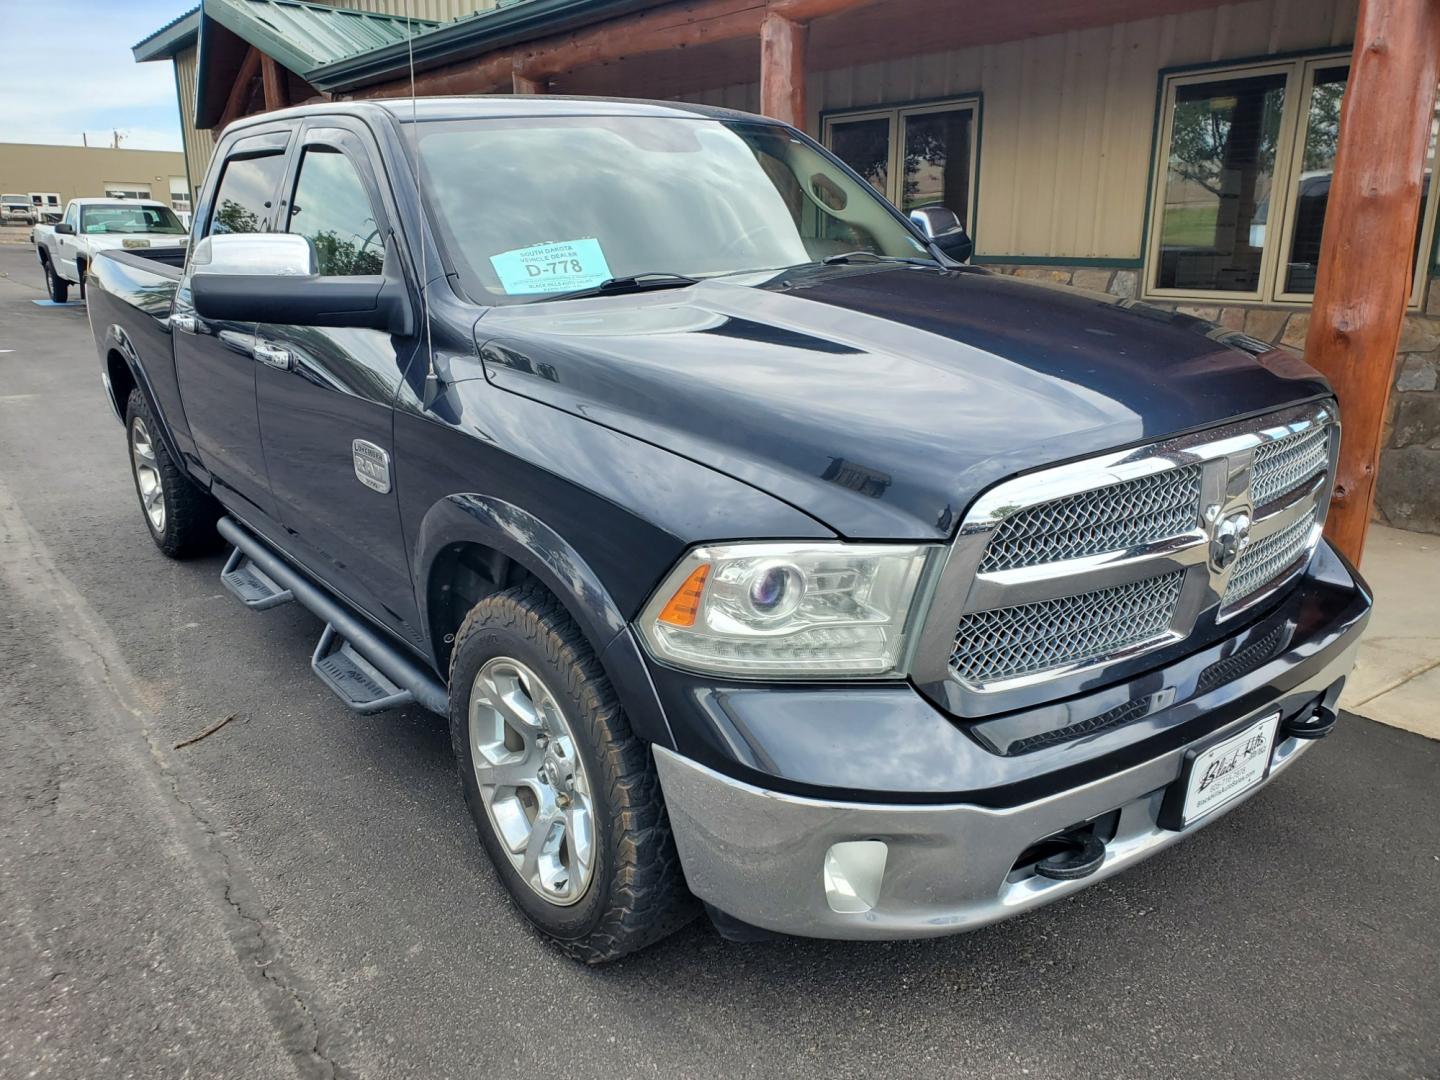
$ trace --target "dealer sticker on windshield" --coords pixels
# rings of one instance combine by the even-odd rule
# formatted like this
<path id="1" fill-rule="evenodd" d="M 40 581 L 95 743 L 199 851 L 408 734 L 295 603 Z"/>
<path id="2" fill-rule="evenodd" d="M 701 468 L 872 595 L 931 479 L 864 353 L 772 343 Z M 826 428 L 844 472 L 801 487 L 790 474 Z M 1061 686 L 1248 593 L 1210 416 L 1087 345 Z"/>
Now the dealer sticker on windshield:
<path id="1" fill-rule="evenodd" d="M 1191 763 L 1184 801 L 1183 824 L 1188 825 L 1207 815 L 1262 781 L 1267 775 L 1280 714 L 1275 713 L 1197 754 Z"/>
<path id="2" fill-rule="evenodd" d="M 576 291 L 594 287 L 613 277 L 599 242 L 593 238 L 547 243 L 500 253 L 489 258 L 505 293 L 513 295 Z"/>

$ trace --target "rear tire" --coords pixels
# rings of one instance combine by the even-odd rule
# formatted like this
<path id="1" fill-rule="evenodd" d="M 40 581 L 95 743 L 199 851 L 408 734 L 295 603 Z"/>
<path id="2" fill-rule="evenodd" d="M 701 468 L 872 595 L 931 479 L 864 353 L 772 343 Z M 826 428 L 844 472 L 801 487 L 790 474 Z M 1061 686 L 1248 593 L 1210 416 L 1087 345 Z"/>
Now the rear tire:
<path id="1" fill-rule="evenodd" d="M 485 598 L 473 607 L 457 634 L 450 666 L 450 727 L 464 794 L 482 843 L 512 899 L 533 924 L 572 957 L 590 964 L 605 963 L 656 941 L 690 922 L 699 908 L 686 888 L 649 746 L 635 736 L 595 654 L 562 604 L 538 586 L 514 588 Z"/>
<path id="2" fill-rule="evenodd" d="M 46 283 L 47 291 L 51 300 L 58 304 L 67 302 L 69 284 L 56 273 L 52 261 L 46 257 L 42 262 Z"/>
<path id="3" fill-rule="evenodd" d="M 220 507 L 212 497 L 192 482 L 173 462 L 160 435 L 160 428 L 143 393 L 137 388 L 131 391 L 126 406 L 126 430 L 132 475 L 146 525 L 157 547 L 170 558 L 181 559 L 211 552 L 219 546 L 219 536 L 215 526 L 220 514 Z"/>

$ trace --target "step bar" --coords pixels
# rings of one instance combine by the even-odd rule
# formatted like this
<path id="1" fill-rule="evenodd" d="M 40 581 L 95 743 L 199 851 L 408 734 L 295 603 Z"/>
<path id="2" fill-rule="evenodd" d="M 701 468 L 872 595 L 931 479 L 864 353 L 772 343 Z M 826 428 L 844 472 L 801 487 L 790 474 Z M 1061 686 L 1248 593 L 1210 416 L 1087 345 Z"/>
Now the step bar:
<path id="1" fill-rule="evenodd" d="M 414 702 L 442 716 L 448 715 L 448 694 L 441 682 L 292 566 L 232 518 L 224 517 L 217 523 L 218 532 L 249 560 L 269 582 L 290 593 L 294 600 L 328 624 L 311 663 L 317 674 L 353 708 L 364 713 Z M 367 665 L 383 679 L 370 678 L 385 692 L 376 697 L 341 693 L 336 684 L 342 667 L 364 671 Z M 233 554 L 226 570 L 232 570 L 240 564 Z"/>

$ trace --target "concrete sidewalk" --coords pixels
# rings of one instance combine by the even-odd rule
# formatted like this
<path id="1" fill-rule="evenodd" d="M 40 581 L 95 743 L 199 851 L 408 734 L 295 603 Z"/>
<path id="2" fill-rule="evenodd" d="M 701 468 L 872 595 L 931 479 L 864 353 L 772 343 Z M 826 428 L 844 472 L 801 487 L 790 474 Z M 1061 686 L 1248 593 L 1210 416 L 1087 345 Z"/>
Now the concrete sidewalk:
<path id="1" fill-rule="evenodd" d="M 1375 609 L 1353 673 L 1340 702 L 1344 708 L 1368 718 L 1440 740 L 1440 537 L 1374 525 L 1370 530 L 1361 570 L 1375 591 Z"/>

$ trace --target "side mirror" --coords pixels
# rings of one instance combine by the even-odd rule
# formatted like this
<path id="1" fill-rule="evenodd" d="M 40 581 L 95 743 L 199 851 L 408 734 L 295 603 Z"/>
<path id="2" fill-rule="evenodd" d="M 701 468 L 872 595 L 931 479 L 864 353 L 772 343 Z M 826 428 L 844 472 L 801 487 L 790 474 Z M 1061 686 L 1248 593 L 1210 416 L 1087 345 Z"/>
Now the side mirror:
<path id="1" fill-rule="evenodd" d="M 909 219 L 927 240 L 947 256 L 958 262 L 967 262 L 972 255 L 974 245 L 954 211 L 940 205 L 933 205 L 915 209 L 910 212 Z"/>
<path id="2" fill-rule="evenodd" d="M 67 223 L 62 222 L 54 226 L 54 232 L 58 235 L 75 235 L 75 230 L 73 226 Z"/>
<path id="3" fill-rule="evenodd" d="M 402 280 L 381 275 L 320 276 L 314 244 L 303 236 L 286 233 L 215 234 L 196 243 L 189 260 L 190 289 L 197 314 L 211 320 L 316 326 L 372 328 L 399 335 L 411 333 L 412 323 L 408 298 Z"/>

